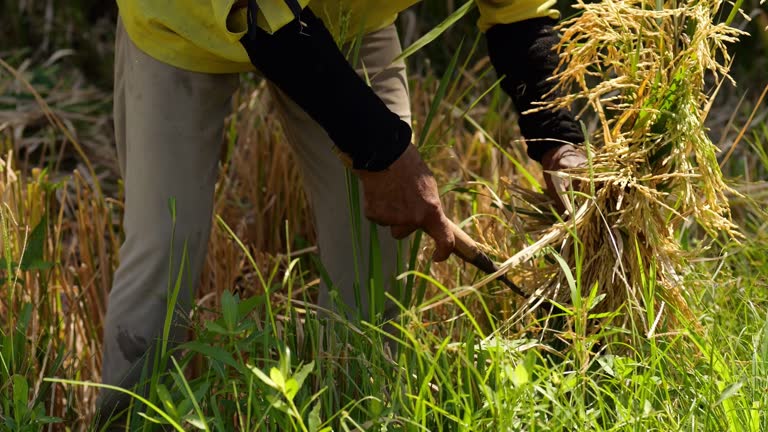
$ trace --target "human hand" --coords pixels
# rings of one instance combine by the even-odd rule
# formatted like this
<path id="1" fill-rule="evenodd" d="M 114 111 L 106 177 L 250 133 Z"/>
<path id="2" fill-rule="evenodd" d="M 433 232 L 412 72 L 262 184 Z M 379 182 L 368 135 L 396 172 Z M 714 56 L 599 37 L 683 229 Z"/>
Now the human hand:
<path id="1" fill-rule="evenodd" d="M 560 191 L 568 191 L 570 188 L 569 180 L 551 175 L 549 172 L 565 170 L 587 166 L 587 157 L 582 148 L 571 144 L 564 144 L 546 152 L 542 158 L 542 166 L 544 170 L 544 176 L 547 194 L 554 199 L 558 211 L 562 212 L 565 210 L 564 199 Z M 554 184 L 558 181 L 558 185 Z"/>
<path id="2" fill-rule="evenodd" d="M 454 250 L 455 240 L 450 221 L 443 212 L 435 179 L 414 146 L 409 145 L 405 152 L 391 165 L 382 171 L 353 170 L 361 181 L 363 187 L 365 216 L 375 223 L 390 227 L 393 237 L 400 239 L 405 238 L 417 229 L 422 229 L 435 240 L 436 248 L 432 258 L 436 261 L 442 261 L 448 258 Z"/>

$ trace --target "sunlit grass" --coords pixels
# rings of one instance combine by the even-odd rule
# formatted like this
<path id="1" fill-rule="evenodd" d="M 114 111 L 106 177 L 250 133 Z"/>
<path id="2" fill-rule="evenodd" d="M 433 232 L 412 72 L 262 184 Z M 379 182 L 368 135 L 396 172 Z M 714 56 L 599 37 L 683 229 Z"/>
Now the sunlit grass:
<path id="1" fill-rule="evenodd" d="M 522 301 L 495 283 L 472 289 L 480 274 L 456 261 L 431 265 L 428 242 L 413 241 L 411 261 L 400 279 L 399 316 L 393 323 L 350 321 L 314 306 L 321 269 L 315 256 L 314 235 L 297 172 L 277 119 L 269 113 L 269 96 L 263 85 L 246 79 L 227 124 L 228 147 L 217 192 L 216 216 L 203 283 L 189 323 L 190 341 L 159 356 L 168 373 L 148 377 L 153 385 L 143 401 L 136 397 L 130 413 L 130 428 L 149 430 L 159 422 L 179 430 L 352 431 L 503 431 L 768 430 L 768 245 L 766 121 L 746 126 L 737 154 L 722 168 L 743 196 L 728 196 L 734 221 L 745 237 L 738 243 L 721 239 L 689 262 L 683 298 L 700 325 L 675 324 L 657 317 L 676 311 L 659 297 L 657 257 L 637 253 L 638 295 L 642 300 L 643 324 L 623 321 L 626 309 L 603 309 L 610 300 L 585 273 L 590 254 L 587 243 L 567 229 L 562 233 L 577 250 L 568 258 L 546 247 L 509 274 L 529 290 L 551 275 L 562 275 L 564 294 L 553 315 L 517 313 Z M 36 106 L 38 119 L 50 112 L 66 120 L 55 127 L 29 126 L 22 141 L 0 125 L 0 198 L 0 430 L 86 430 L 94 419 L 93 404 L 100 376 L 101 325 L 120 238 L 120 202 L 105 198 L 97 184 L 120 198 L 110 166 L 102 160 L 70 177 L 55 169 L 62 146 L 79 137 L 95 143 L 102 120 L 92 115 L 93 101 L 81 94 L 69 105 L 50 81 L 43 67 L 40 74 L 29 76 L 45 105 L 28 98 L 17 105 L 14 121 Z M 416 138 L 443 186 L 445 208 L 500 261 L 535 242 L 556 219 L 535 191 L 541 179 L 539 168 L 526 159 L 517 138 L 510 105 L 501 95 L 486 61 L 474 58 L 480 39 L 471 36 L 456 50 L 439 76 L 414 77 L 411 83 Z M 685 223 L 673 232 L 683 251 L 696 251 L 698 231 Z M 380 295 L 371 312 L 380 317 Z M 0 90 L 12 79 L 0 74 Z M 66 131 L 98 131 L 67 137 Z M 38 137 L 46 150 L 34 150 Z"/>

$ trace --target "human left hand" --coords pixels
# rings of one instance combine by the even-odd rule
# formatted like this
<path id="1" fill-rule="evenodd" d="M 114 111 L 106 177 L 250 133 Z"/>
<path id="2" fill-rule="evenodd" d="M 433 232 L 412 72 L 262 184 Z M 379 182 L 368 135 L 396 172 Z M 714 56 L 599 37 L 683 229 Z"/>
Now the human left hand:
<path id="1" fill-rule="evenodd" d="M 564 144 L 546 152 L 543 156 L 542 161 L 542 166 L 544 170 L 544 177 L 546 185 L 546 191 L 549 196 L 554 199 L 558 211 L 562 213 L 565 209 L 564 199 L 568 199 L 557 190 L 563 191 L 567 191 L 571 188 L 568 180 L 549 174 L 552 172 L 584 167 L 587 165 L 587 157 L 582 147 L 569 144 Z M 555 187 L 555 182 L 559 182 L 559 187 Z"/>

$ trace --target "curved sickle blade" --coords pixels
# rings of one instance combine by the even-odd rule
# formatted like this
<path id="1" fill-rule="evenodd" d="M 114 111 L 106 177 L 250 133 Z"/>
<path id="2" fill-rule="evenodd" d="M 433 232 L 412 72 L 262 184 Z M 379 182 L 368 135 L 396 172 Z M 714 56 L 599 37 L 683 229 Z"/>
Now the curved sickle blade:
<path id="1" fill-rule="evenodd" d="M 499 270 L 498 266 L 480 249 L 475 241 L 455 224 L 451 223 L 451 227 L 455 238 L 455 245 L 454 254 L 471 265 L 488 274 L 493 273 Z M 526 299 L 530 297 L 518 286 L 502 274 L 498 279 L 518 295 Z"/>

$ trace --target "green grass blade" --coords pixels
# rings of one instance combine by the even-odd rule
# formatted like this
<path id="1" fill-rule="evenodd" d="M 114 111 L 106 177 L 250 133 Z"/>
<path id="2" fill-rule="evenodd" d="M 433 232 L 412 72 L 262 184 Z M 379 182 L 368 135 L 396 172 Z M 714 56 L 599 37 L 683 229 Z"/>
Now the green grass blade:
<path id="1" fill-rule="evenodd" d="M 442 22 L 416 41 L 406 49 L 391 62 L 394 63 L 406 59 L 432 42 L 463 17 L 476 6 L 475 1 L 473 0 L 469 0 L 450 15 Z"/>
<path id="2" fill-rule="evenodd" d="M 43 378 L 46 382 L 80 386 L 92 387 L 110 390 L 126 394 L 135 399 L 141 402 L 159 415 L 169 423 L 175 429 L 180 432 L 185 432 L 181 425 L 176 422 L 161 409 L 145 398 L 131 391 L 115 386 L 91 382 L 52 378 Z"/>
<path id="3" fill-rule="evenodd" d="M 463 39 L 452 57 L 448 66 L 440 81 L 435 97 L 433 98 L 421 131 L 417 146 L 420 147 L 425 143 L 429 133 L 430 127 L 434 119 L 445 96 L 449 84 L 454 75 L 463 43 Z"/>

